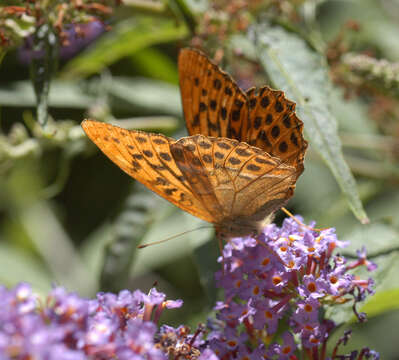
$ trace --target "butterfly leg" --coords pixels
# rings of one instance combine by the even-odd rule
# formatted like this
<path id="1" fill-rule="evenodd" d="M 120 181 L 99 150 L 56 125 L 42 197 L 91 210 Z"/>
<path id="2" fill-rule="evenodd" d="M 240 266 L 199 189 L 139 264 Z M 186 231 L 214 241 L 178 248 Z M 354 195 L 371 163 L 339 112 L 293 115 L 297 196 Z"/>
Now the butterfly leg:
<path id="1" fill-rule="evenodd" d="M 222 257 L 222 272 L 224 276 L 225 270 L 225 264 L 226 264 L 224 255 L 223 246 L 223 241 L 226 240 L 226 242 L 227 242 L 225 234 L 219 229 L 220 228 L 215 227 L 215 232 L 217 239 L 220 253 Z"/>
<path id="2" fill-rule="evenodd" d="M 328 228 L 323 228 L 319 229 L 317 228 L 313 228 L 304 224 L 299 220 L 288 210 L 284 207 L 281 208 L 281 209 L 284 213 L 290 217 L 299 225 L 309 230 L 313 231 L 320 232 L 327 229 Z"/>

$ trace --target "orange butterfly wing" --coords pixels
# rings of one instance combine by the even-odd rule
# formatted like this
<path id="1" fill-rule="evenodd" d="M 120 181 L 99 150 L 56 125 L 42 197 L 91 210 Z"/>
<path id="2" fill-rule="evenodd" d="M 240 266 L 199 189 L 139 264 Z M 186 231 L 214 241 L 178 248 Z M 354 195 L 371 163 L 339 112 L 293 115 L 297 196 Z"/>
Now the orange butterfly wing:
<path id="1" fill-rule="evenodd" d="M 200 51 L 193 49 L 182 49 L 179 56 L 179 70 L 181 94 L 184 114 L 189 135 L 200 134 L 211 136 L 222 136 L 242 141 L 259 148 L 273 156 L 277 156 L 284 162 L 293 166 L 297 169 L 297 178 L 302 173 L 304 156 L 307 146 L 302 134 L 303 124 L 295 114 L 295 104 L 287 99 L 282 91 L 273 90 L 266 86 L 256 91 L 255 87 L 244 93 L 229 75 L 224 72 L 205 55 Z M 223 89 L 230 89 L 227 94 L 223 94 Z M 219 84 L 216 90 L 214 84 Z"/>
<path id="2" fill-rule="evenodd" d="M 81 125 L 89 138 L 117 165 L 128 174 L 158 194 L 182 209 L 202 219 L 215 224 L 220 228 L 224 228 L 226 223 L 235 222 L 250 233 L 256 229 L 255 223 L 259 221 L 284 204 L 295 185 L 295 169 L 255 147 L 231 139 L 210 137 L 198 135 L 183 138 L 177 141 L 159 134 L 147 133 L 140 131 L 126 130 L 112 125 L 86 119 Z"/>
<path id="3" fill-rule="evenodd" d="M 302 134 L 303 128 L 303 122 L 295 115 L 295 108 L 296 104 L 285 98 L 284 92 L 270 89 L 266 86 L 261 88 L 257 92 L 254 87 L 247 92 L 249 108 L 249 120 L 250 126 L 245 137 L 245 141 L 252 145 L 260 148 L 272 155 L 278 157 L 284 162 L 296 167 L 298 172 L 298 177 L 302 173 L 303 167 L 304 155 L 307 147 L 307 143 L 304 139 Z"/>
<path id="4" fill-rule="evenodd" d="M 156 193 L 180 208 L 185 211 L 206 221 L 213 222 L 214 220 L 202 202 L 196 196 L 186 178 L 176 164 L 171 153 L 171 145 L 175 140 L 159 134 L 148 133 L 140 131 L 128 130 L 100 122 L 89 120 L 84 120 L 82 124 L 83 129 L 89 138 L 100 148 L 103 153 L 126 173 L 137 180 Z"/>
<path id="5" fill-rule="evenodd" d="M 187 128 L 190 135 L 200 134 L 217 137 L 225 137 L 239 140 L 247 131 L 248 110 L 247 97 L 230 76 L 209 60 L 208 57 L 198 50 L 188 48 L 180 50 L 178 62 L 180 88 L 184 114 Z"/>

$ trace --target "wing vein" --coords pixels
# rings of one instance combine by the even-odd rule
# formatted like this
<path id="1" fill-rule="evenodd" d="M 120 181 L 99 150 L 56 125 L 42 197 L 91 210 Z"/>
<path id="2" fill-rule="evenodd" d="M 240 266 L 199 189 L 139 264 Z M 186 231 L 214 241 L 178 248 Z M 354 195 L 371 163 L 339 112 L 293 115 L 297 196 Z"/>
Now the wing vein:
<path id="1" fill-rule="evenodd" d="M 153 150 L 161 164 L 162 164 L 168 168 L 168 170 L 173 176 L 177 181 L 177 185 L 174 181 L 173 184 L 175 186 L 180 187 L 184 187 L 186 190 L 194 195 L 194 194 L 191 188 L 187 187 L 185 183 L 180 181 L 179 182 L 178 176 L 166 163 L 166 162 L 161 159 L 159 153 L 155 148 L 153 143 L 151 139 L 149 138 L 151 146 Z M 155 169 L 154 169 L 160 176 L 164 177 L 164 175 L 160 172 Z M 151 164 L 151 163 L 146 159 L 148 164 L 152 165 Z M 169 145 L 169 150 L 170 148 L 170 143 L 168 143 Z"/>
<path id="2" fill-rule="evenodd" d="M 269 169 L 265 172 L 259 175 L 254 179 L 249 182 L 244 186 L 240 189 L 237 191 L 240 192 L 252 184 L 257 181 L 265 175 L 271 172 L 280 167 L 280 165 L 284 165 L 280 163 L 270 169 Z"/>
<path id="3" fill-rule="evenodd" d="M 199 155 L 199 159 L 201 163 L 202 168 L 204 169 L 204 173 L 209 183 L 212 184 L 209 175 L 208 177 L 208 172 L 205 167 L 202 158 L 201 153 L 199 149 L 197 139 L 194 140 L 196 146 L 197 152 Z M 217 205 L 221 212 L 223 212 L 223 208 L 218 199 L 215 193 L 212 188 L 212 190 L 213 196 Z"/>

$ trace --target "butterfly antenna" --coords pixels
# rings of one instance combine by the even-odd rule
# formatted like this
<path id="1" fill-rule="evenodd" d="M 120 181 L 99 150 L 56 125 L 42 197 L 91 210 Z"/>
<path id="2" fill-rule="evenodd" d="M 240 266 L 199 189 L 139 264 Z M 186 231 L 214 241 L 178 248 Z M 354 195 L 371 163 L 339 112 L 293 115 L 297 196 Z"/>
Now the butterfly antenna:
<path id="1" fill-rule="evenodd" d="M 313 231 L 320 232 L 327 229 L 329 228 L 323 228 L 319 229 L 317 228 L 313 228 L 305 224 L 304 224 L 298 219 L 288 210 L 284 207 L 281 208 L 281 209 L 286 215 L 290 217 L 299 225 L 309 230 Z"/>
<path id="2" fill-rule="evenodd" d="M 150 246 L 160 244 L 176 238 L 182 235 L 196 231 L 202 229 L 206 229 L 212 227 L 210 226 L 202 226 L 197 228 L 185 231 L 162 240 L 157 241 L 146 244 L 138 245 L 137 248 L 140 249 Z"/>

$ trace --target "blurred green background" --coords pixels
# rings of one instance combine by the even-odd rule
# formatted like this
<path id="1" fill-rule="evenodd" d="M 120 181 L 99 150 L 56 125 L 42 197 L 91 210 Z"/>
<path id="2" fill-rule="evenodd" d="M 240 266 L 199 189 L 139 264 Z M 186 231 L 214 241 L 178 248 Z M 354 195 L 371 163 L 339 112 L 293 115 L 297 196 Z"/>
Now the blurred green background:
<path id="1" fill-rule="evenodd" d="M 86 117 L 107 121 L 126 128 L 160 132 L 177 138 L 186 135 L 178 85 L 177 57 L 179 49 L 185 46 L 200 47 L 236 79 L 242 88 L 265 84 L 284 90 L 289 98 L 297 102 L 298 113 L 305 124 L 305 133 L 310 143 L 305 162 L 305 171 L 298 181 L 295 195 L 288 205 L 289 210 L 304 217 L 306 221 L 315 220 L 318 227 L 335 227 L 340 239 L 352 241 L 343 253 L 351 258 L 363 244 L 367 247 L 370 258 L 380 266 L 374 274 L 377 295 L 369 298 L 362 310 L 368 312 L 369 322 L 357 326 L 340 314 L 333 314 L 335 320 L 345 319 L 336 336 L 342 334 L 344 327 L 354 327 L 353 339 L 347 349 L 367 346 L 380 352 L 382 359 L 399 359 L 399 128 L 399 0 L 284 0 L 278 1 L 126 0 L 102 22 L 91 22 L 82 27 L 84 44 L 70 32 L 69 45 L 62 47 L 53 63 L 58 68 L 44 80 L 50 84 L 47 125 L 39 126 L 31 76 L 35 77 L 34 52 L 25 39 L 30 29 L 21 19 L 0 22 L 4 27 L 15 32 L 13 42 L 2 47 L 0 71 L 0 283 L 10 287 L 21 281 L 29 281 L 38 292 L 46 293 L 54 283 L 91 297 L 99 290 L 117 291 L 123 288 L 148 290 L 154 283 L 171 298 L 182 298 L 186 304 L 163 320 L 177 324 L 185 322 L 194 325 L 205 320 L 217 296 L 213 282 L 218 252 L 212 229 L 202 229 L 157 246 L 136 250 L 138 244 L 162 239 L 204 225 L 201 221 L 176 208 L 136 183 L 108 160 L 84 135 L 79 124 Z M 275 222 L 280 223 L 284 216 L 278 212 Z"/>

